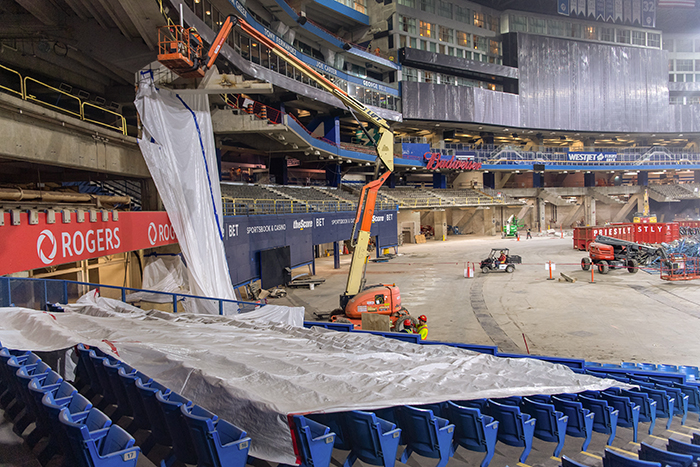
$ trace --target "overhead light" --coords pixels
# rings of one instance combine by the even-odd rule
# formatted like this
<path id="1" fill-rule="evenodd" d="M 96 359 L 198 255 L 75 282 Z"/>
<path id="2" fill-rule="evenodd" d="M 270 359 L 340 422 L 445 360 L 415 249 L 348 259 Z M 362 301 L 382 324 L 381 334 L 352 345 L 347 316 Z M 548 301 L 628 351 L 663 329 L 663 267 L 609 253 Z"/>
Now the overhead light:
<path id="1" fill-rule="evenodd" d="M 348 159 L 347 158 L 346 163 L 352 163 L 352 160 Z"/>
<path id="2" fill-rule="evenodd" d="M 567 174 L 569 172 L 567 171 L 563 171 L 564 174 Z"/>
<path id="3" fill-rule="evenodd" d="M 316 150 L 314 151 L 314 155 L 318 156 L 320 155 L 320 151 Z M 330 156 L 328 157 L 332 159 L 333 157 L 334 156 Z"/>
<path id="4" fill-rule="evenodd" d="M 304 154 L 308 156 L 309 154 L 310 156 L 310 151 L 306 150 L 308 151 L 304 151 Z"/>
<path id="5" fill-rule="evenodd" d="M 204 13 L 209 16 L 210 14 L 211 16 L 211 11 L 208 10 Z"/>
<path id="6" fill-rule="evenodd" d="M 412 167 L 411 170 L 415 171 L 416 169 L 416 167 Z"/>
<path id="7" fill-rule="evenodd" d="M 369 166 L 372 164 L 370 162 L 366 162 L 365 165 L 365 166 Z"/>
<path id="8" fill-rule="evenodd" d="M 298 149 L 298 145 L 295 143 L 293 143 L 292 146 L 293 149 Z"/>
<path id="9" fill-rule="evenodd" d="M 326 158 L 323 156 L 319 156 L 320 161 L 321 160 L 324 160 Z"/>
<path id="10" fill-rule="evenodd" d="M 277 138 L 281 141 L 284 141 L 285 140 L 285 136 L 280 134 L 278 136 L 277 134 Z"/>

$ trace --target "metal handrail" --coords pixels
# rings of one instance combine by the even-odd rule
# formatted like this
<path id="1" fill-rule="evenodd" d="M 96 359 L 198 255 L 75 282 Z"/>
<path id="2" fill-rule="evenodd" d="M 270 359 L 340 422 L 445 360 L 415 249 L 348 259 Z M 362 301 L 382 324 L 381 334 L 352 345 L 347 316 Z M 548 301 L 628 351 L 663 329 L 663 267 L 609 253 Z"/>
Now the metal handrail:
<path id="1" fill-rule="evenodd" d="M 229 303 L 237 305 L 240 312 L 251 311 L 255 308 L 261 306 L 261 302 L 252 302 L 200 296 L 180 293 L 174 293 L 117 286 L 77 281 L 54 279 L 0 277 L 0 303 L 9 306 L 30 306 L 37 301 L 35 294 L 32 295 L 33 300 L 20 303 L 13 299 L 13 282 L 21 283 L 23 282 L 43 284 L 43 290 L 39 291 L 41 298 L 39 302 L 42 309 L 49 303 L 58 301 L 67 304 L 69 296 L 68 285 L 73 284 L 84 288 L 111 289 L 120 291 L 121 302 L 126 302 L 126 292 L 143 292 L 161 295 L 170 296 L 174 314 L 177 313 L 177 304 L 181 299 L 206 300 L 210 302 L 217 302 L 220 315 L 223 315 L 224 304 Z M 48 284 L 55 284 L 59 287 L 52 288 L 53 294 L 49 292 Z M 37 292 L 36 288 L 31 292 Z"/>
<path id="2" fill-rule="evenodd" d="M 24 92 L 24 83 L 21 74 L 15 70 L 13 70 L 1 64 L 0 63 L 0 68 L 8 71 L 12 73 L 18 75 L 19 79 L 20 90 L 19 91 L 0 85 L 0 89 L 4 89 L 12 93 L 17 94 L 24 98 L 25 93 Z"/>
<path id="3" fill-rule="evenodd" d="M 83 115 L 82 119 L 85 121 L 121 131 L 124 134 L 126 134 L 126 121 L 121 114 L 101 107 L 93 104 L 89 102 L 81 102 L 81 114 Z M 114 122 L 118 122 L 118 126 L 110 125 L 110 124 L 87 118 L 85 115 L 84 108 L 86 107 L 91 107 L 99 110 L 108 114 L 111 114 L 118 118 Z"/>
<path id="4" fill-rule="evenodd" d="M 81 101 L 79 97 L 66 93 L 66 92 L 48 85 L 31 77 L 24 77 L 25 96 L 24 97 L 25 100 L 31 100 L 39 102 L 42 104 L 66 113 L 76 116 L 82 120 L 83 119 Z M 27 90 L 27 82 L 33 82 L 60 94 L 68 98 L 75 100 L 79 110 L 79 112 L 75 112 L 69 110 L 39 99 L 35 96 L 30 94 Z"/>

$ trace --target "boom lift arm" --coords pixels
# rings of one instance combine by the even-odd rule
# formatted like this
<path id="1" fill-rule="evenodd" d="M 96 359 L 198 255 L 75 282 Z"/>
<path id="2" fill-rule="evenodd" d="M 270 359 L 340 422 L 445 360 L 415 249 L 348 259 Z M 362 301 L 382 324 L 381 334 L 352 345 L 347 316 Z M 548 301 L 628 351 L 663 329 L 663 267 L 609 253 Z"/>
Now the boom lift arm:
<path id="1" fill-rule="evenodd" d="M 246 33 L 269 48 L 273 53 L 307 77 L 320 85 L 323 89 L 337 97 L 348 109 L 357 120 L 356 112 L 365 120 L 377 127 L 379 136 L 377 140 L 372 139 L 360 122 L 360 126 L 370 139 L 374 141 L 378 158 L 375 170 L 375 180 L 365 185 L 362 189 L 351 237 L 354 249 L 345 291 L 340 300 L 341 308 L 345 309 L 347 302 L 362 290 L 365 264 L 367 260 L 371 226 L 376 204 L 376 200 L 379 189 L 394 170 L 393 134 L 387 121 L 360 102 L 281 46 L 257 30 L 240 17 L 229 15 L 207 53 L 206 62 L 202 59 L 193 61 L 199 64 L 200 70 L 204 71 L 213 65 L 220 52 L 222 46 L 233 27 L 237 25 Z M 379 170 L 382 163 L 387 169 L 380 177 Z"/>

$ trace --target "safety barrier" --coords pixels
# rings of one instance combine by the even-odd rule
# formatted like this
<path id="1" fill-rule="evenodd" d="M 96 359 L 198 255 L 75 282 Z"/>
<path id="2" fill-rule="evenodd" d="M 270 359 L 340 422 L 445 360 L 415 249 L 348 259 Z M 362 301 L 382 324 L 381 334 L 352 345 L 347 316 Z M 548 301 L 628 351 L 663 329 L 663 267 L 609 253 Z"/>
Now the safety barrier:
<path id="1" fill-rule="evenodd" d="M 159 295 L 167 300 L 159 300 L 155 306 L 162 311 L 170 311 L 176 313 L 183 308 L 179 304 L 185 300 L 204 305 L 209 304 L 219 310 L 219 314 L 223 314 L 225 304 L 237 305 L 239 312 L 253 311 L 260 303 L 204 297 L 187 294 L 163 292 L 68 280 L 3 277 L 0 277 L 0 307 L 8 307 L 12 306 L 43 310 L 50 304 L 63 304 L 72 303 L 92 289 L 98 289 L 101 296 L 127 302 L 127 294 L 141 292 Z M 157 304 L 165 306 L 167 310 L 162 310 Z"/>
<path id="2" fill-rule="evenodd" d="M 222 199 L 224 215 L 228 216 L 239 215 L 253 215 L 276 214 L 294 213 L 327 212 L 352 211 L 356 211 L 356 204 L 351 201 L 315 200 L 290 200 L 268 199 L 242 198 L 233 198 L 225 196 Z M 376 210 L 394 210 L 397 208 L 396 203 L 377 199 Z"/>
<path id="3" fill-rule="evenodd" d="M 24 76 L 17 71 L 0 64 L 0 89 L 27 101 L 33 102 L 90 123 L 106 127 L 126 135 L 127 131 L 126 121 L 121 114 L 96 104 L 85 100 L 66 91 L 49 85 L 30 76 Z"/>

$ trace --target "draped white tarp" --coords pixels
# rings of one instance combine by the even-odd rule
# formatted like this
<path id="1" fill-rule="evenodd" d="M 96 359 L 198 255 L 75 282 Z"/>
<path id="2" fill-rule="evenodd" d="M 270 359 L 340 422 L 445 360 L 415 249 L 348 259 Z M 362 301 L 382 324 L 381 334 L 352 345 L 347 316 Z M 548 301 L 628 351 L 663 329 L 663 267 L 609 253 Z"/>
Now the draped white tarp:
<path id="1" fill-rule="evenodd" d="M 74 312 L 52 313 L 15 308 L 0 308 L 0 341 L 4 346 L 42 351 L 64 349 L 80 342 L 97 346 L 111 354 L 115 348 L 119 358 L 170 388 L 246 430 L 252 439 L 251 455 L 273 462 L 296 463 L 287 420 L 287 414 L 358 409 L 369 410 L 397 405 L 434 403 L 439 401 L 597 390 L 624 383 L 574 373 L 567 367 L 527 358 L 500 358 L 448 346 L 411 344 L 363 333 L 336 332 L 318 328 L 307 329 L 255 320 L 242 322 L 227 316 L 133 312 L 98 311 L 95 307 L 90 315 Z"/>
<path id="2" fill-rule="evenodd" d="M 172 302 L 172 298 L 170 295 L 147 292 L 145 290 L 194 295 L 191 293 L 188 281 L 188 274 L 184 263 L 179 255 L 170 255 L 164 256 L 161 255 L 157 256 L 149 256 L 143 270 L 142 284 L 141 288 L 144 290 L 126 295 L 126 301 L 131 303 L 139 301 L 144 301 L 156 303 L 165 303 Z"/>
<path id="3" fill-rule="evenodd" d="M 208 100 L 208 96 L 195 94 L 181 95 L 156 87 L 151 72 L 142 72 L 135 102 L 142 124 L 143 137 L 139 141 L 140 148 L 178 239 L 187 267 L 190 289 L 194 295 L 228 299 L 236 299 L 230 279 L 223 242 L 223 218 L 218 167 Z M 199 302 L 199 312 L 218 313 L 218 307 L 213 303 Z M 227 304 L 227 314 L 236 313 L 235 305 Z"/>

